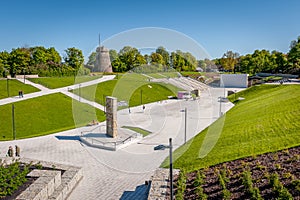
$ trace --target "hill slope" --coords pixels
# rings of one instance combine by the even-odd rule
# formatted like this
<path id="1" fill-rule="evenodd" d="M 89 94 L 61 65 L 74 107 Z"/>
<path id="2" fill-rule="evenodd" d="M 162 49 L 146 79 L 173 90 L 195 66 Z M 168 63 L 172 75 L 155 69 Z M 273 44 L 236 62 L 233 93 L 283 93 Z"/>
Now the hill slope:
<path id="1" fill-rule="evenodd" d="M 300 124 L 300 85 L 263 85 L 250 88 L 236 95 L 237 99 L 240 95 L 246 99 L 236 103 L 235 107 L 209 127 L 200 133 L 186 144 L 178 149 L 174 153 L 174 167 L 184 169 L 191 171 L 201 168 L 232 160 L 239 158 L 275 151 L 299 145 L 300 143 L 300 136 L 299 132 Z M 213 145 L 215 141 L 215 144 L 210 152 L 203 154 L 203 147 Z M 168 160 L 166 159 L 162 166 L 167 166 Z M 219 127 L 221 127 L 221 133 L 217 134 Z M 221 126 L 224 121 L 224 127 Z"/>

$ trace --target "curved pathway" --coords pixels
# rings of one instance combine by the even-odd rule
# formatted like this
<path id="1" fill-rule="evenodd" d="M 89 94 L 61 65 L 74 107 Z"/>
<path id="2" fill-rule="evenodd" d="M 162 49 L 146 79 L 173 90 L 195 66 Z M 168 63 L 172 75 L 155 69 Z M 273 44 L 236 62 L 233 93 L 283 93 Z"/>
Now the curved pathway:
<path id="1" fill-rule="evenodd" d="M 125 125 L 132 126 L 138 126 L 153 133 L 144 138 L 139 142 L 117 151 L 110 151 L 89 147 L 82 144 L 74 137 L 63 137 L 67 139 L 59 139 L 55 136 L 79 136 L 82 131 L 90 130 L 94 127 L 83 127 L 54 134 L 46 136 L 14 141 L 0 142 L 0 156 L 4 156 L 9 146 L 17 144 L 21 147 L 21 156 L 29 158 L 79 166 L 83 168 L 84 176 L 82 180 L 69 197 L 70 200 L 95 199 L 119 199 L 124 197 L 125 191 L 134 191 L 137 186 L 144 184 L 145 180 L 149 180 L 153 174 L 154 170 L 158 168 L 163 160 L 168 154 L 168 150 L 154 151 L 153 148 L 159 144 L 168 144 L 168 138 L 172 137 L 175 149 L 184 143 L 184 113 L 180 112 L 186 107 L 188 111 L 187 116 L 187 139 L 191 138 L 209 125 L 219 117 L 220 104 L 216 98 L 223 95 L 225 89 L 211 88 L 201 93 L 200 99 L 194 101 L 176 100 L 170 100 L 148 104 L 147 105 L 144 113 L 141 106 L 131 108 L 131 114 L 126 109 L 118 111 L 118 127 Z M 222 103 L 222 113 L 227 111 L 234 105 L 230 103 Z M 47 89 L 40 92 L 27 98 L 32 98 L 47 93 Z M 126 199 L 137 199 L 139 194 L 136 193 L 131 196 L 127 194 Z M 54 89 L 58 92 L 66 92 L 67 88 Z M 15 98 L 10 98 L 9 103 L 14 102 Z M 82 87 L 86 84 L 81 83 Z M 73 88 L 79 87 L 75 85 Z"/>

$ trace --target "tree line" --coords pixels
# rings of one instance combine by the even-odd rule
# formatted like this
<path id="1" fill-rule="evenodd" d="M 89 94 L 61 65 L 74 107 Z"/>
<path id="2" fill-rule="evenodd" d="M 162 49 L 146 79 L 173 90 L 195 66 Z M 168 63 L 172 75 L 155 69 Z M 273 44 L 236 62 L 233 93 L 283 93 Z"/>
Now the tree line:
<path id="1" fill-rule="evenodd" d="M 69 76 L 77 74 L 89 74 L 89 70 L 83 67 L 84 61 L 84 57 L 81 50 L 77 49 L 73 47 L 65 50 L 65 55 L 63 59 L 54 47 L 47 48 L 40 46 L 32 47 L 29 48 L 25 47 L 13 49 L 11 52 L 4 51 L 0 53 L 0 76 L 6 77 L 8 75 L 14 76 L 20 74 L 37 74 L 40 76 Z M 64 60 L 64 62 L 61 61 Z"/>
<path id="2" fill-rule="evenodd" d="M 109 52 L 112 67 L 114 72 L 126 72 L 132 70 L 139 70 L 142 65 L 142 70 L 155 71 L 166 71 L 170 69 L 174 69 L 178 71 L 194 71 L 198 70 L 207 72 L 216 71 L 223 71 L 237 73 L 247 73 L 251 75 L 261 72 L 274 73 L 283 73 L 300 74 L 300 35 L 297 40 L 292 41 L 288 53 L 283 53 L 278 51 L 256 50 L 252 54 L 240 55 L 236 52 L 228 51 L 220 58 L 211 60 L 207 59 L 202 60 L 198 60 L 189 52 L 183 52 L 179 50 L 169 52 L 162 46 L 158 47 L 155 51 L 150 54 L 142 54 L 137 48 L 129 46 L 125 46 L 118 52 L 112 48 Z M 6 51 L 0 52 L 0 76 L 6 77 L 9 73 L 13 77 L 18 74 L 37 74 L 40 76 L 72 76 L 76 74 L 88 74 L 94 70 L 97 55 L 96 52 L 92 52 L 89 57 L 86 65 L 84 65 L 84 57 L 81 50 L 73 47 L 65 50 L 65 56 L 62 58 L 54 47 L 47 48 L 40 46 L 34 47 L 13 49 L 10 53 Z"/>
<path id="3" fill-rule="evenodd" d="M 197 61 L 195 57 L 191 53 L 187 52 L 183 52 L 179 50 L 170 53 L 162 46 L 158 47 L 155 51 L 150 54 L 146 54 L 142 55 L 140 51 L 137 48 L 129 46 L 125 46 L 118 52 L 112 48 L 109 52 L 112 67 L 114 72 L 126 72 L 130 70 L 134 70 L 141 66 L 145 69 L 151 70 L 153 66 L 153 70 L 167 70 L 172 67 L 178 71 L 195 71 L 197 66 Z M 92 52 L 87 63 L 87 67 L 92 70 L 95 66 L 97 54 L 96 52 Z"/>
<path id="4" fill-rule="evenodd" d="M 251 75 L 255 74 L 259 72 L 274 73 L 281 73 L 300 74 L 300 35 L 298 39 L 291 42 L 290 49 L 288 53 L 284 53 L 277 51 L 273 51 L 271 52 L 267 50 L 255 50 L 254 53 L 240 56 L 237 52 L 228 51 L 224 54 L 222 58 L 215 59 L 215 63 L 219 69 L 224 71 L 233 72 L 247 73 Z"/>

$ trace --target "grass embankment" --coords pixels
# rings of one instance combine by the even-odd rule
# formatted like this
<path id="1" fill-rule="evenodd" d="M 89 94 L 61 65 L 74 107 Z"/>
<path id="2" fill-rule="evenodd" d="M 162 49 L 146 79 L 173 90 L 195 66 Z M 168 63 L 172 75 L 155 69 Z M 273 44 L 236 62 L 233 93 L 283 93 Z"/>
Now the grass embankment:
<path id="1" fill-rule="evenodd" d="M 15 111 L 15 117 L 16 137 L 17 139 L 34 137 L 37 136 L 45 135 L 57 132 L 74 128 L 79 126 L 83 126 L 94 120 L 97 114 L 98 121 L 104 121 L 104 115 L 102 111 L 96 110 L 92 107 L 86 104 L 80 103 L 60 93 L 54 93 L 56 94 L 47 95 L 35 98 L 14 103 Z M 9 104 L 0 106 L 0 131 L 0 140 L 9 140 L 13 139 L 12 122 L 12 104 Z"/>
<path id="2" fill-rule="evenodd" d="M 95 76 L 77 76 L 75 79 L 74 76 L 66 77 L 49 77 L 33 78 L 29 78 L 29 80 L 35 83 L 40 84 L 48 88 L 52 89 L 69 86 L 71 85 L 89 81 L 97 79 L 102 77 L 102 75 L 99 75 Z"/>
<path id="3" fill-rule="evenodd" d="M 0 99 L 8 98 L 10 95 L 10 97 L 14 96 L 18 96 L 18 93 L 21 89 L 25 95 L 26 94 L 39 91 L 40 90 L 30 85 L 26 85 L 26 84 L 20 82 L 20 81 L 12 79 L 9 79 L 7 83 L 7 80 L 0 80 Z M 8 91 L 9 89 L 9 93 Z"/>
<path id="4" fill-rule="evenodd" d="M 105 96 L 113 96 L 118 98 L 118 101 L 124 101 L 129 102 L 130 107 L 162 100 L 166 99 L 170 96 L 176 96 L 177 91 L 180 90 L 174 86 L 167 84 L 157 83 L 153 83 L 148 81 L 147 77 L 139 74 L 131 73 L 133 74 L 125 74 L 116 79 L 100 83 L 101 84 L 81 88 L 80 95 L 84 98 L 104 105 L 105 100 Z M 79 91 L 77 88 L 74 93 L 78 95 Z"/>
<path id="5" fill-rule="evenodd" d="M 186 169 L 190 171 L 224 162 L 241 158 L 279 150 L 300 145 L 300 136 L 299 132 L 300 124 L 300 85 L 263 85 L 259 86 L 255 86 L 246 90 L 236 94 L 236 98 L 244 96 L 245 100 L 240 101 L 224 116 L 196 136 L 185 145 L 176 150 L 174 154 L 175 159 L 174 166 L 176 168 Z M 203 155 L 203 148 L 208 147 L 216 142 L 212 149 L 207 155 Z M 224 120 L 224 125 L 219 136 L 217 133 L 218 128 Z M 166 159 L 162 165 L 167 166 L 169 160 Z M 229 99 L 234 100 L 234 94 Z"/>
<path id="6" fill-rule="evenodd" d="M 139 127 L 127 126 L 123 126 L 120 128 L 125 128 L 141 134 L 145 137 L 146 136 L 152 133 L 152 132 L 149 131 L 141 128 Z"/>

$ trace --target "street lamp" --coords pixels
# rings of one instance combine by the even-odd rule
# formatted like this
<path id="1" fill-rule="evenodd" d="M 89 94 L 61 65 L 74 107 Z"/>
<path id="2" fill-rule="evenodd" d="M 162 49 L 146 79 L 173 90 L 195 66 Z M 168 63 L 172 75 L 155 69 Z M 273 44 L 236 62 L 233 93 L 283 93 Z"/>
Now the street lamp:
<path id="1" fill-rule="evenodd" d="M 185 113 L 185 125 L 184 138 L 184 145 L 186 143 L 187 133 L 187 108 L 186 108 L 183 110 L 180 111 Z"/>
<path id="2" fill-rule="evenodd" d="M 15 122 L 15 108 L 13 103 L 12 106 L 12 125 L 13 137 L 14 141 L 16 139 L 16 135 Z"/>
<path id="3" fill-rule="evenodd" d="M 142 94 L 143 90 L 141 88 L 140 95 L 141 100 L 140 98 L 141 106 L 143 104 L 142 101 Z"/>
<path id="4" fill-rule="evenodd" d="M 24 85 L 25 83 L 25 66 L 23 69 L 24 81 Z"/>
<path id="5" fill-rule="evenodd" d="M 9 79 L 7 77 L 7 92 L 8 98 L 10 96 L 9 89 Z"/>
<path id="6" fill-rule="evenodd" d="M 172 138 L 169 138 L 169 143 L 168 147 L 167 145 L 159 145 L 155 147 L 154 146 L 154 150 L 164 150 L 165 148 L 169 148 L 170 166 L 169 176 L 170 178 L 170 198 L 171 200 L 175 199 L 172 197 L 174 196 L 173 193 L 173 168 L 172 153 L 172 147 L 173 149 L 172 142 Z"/>
<path id="7" fill-rule="evenodd" d="M 79 103 L 81 100 L 81 84 L 79 84 Z"/>

